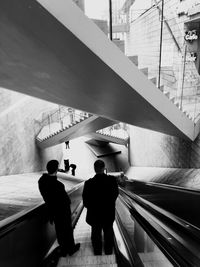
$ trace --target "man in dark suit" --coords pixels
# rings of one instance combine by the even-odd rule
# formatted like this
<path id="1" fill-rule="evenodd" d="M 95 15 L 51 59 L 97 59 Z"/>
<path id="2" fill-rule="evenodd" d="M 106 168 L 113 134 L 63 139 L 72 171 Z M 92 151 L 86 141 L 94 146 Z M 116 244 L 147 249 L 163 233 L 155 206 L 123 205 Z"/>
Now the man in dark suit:
<path id="1" fill-rule="evenodd" d="M 47 168 L 48 173 L 43 174 L 38 181 L 39 187 L 40 192 L 45 202 L 49 214 L 50 220 L 54 222 L 55 226 L 56 233 L 60 251 L 60 256 L 66 256 L 67 254 L 71 255 L 80 249 L 80 244 L 75 244 L 73 234 L 73 230 L 71 222 L 71 213 L 70 204 L 71 202 L 67 193 L 65 190 L 64 184 L 57 180 L 57 176 L 56 175 L 58 170 L 59 162 L 56 160 L 52 160 L 47 163 L 46 169 Z"/>
<path id="2" fill-rule="evenodd" d="M 104 251 L 106 255 L 112 254 L 114 241 L 113 223 L 115 219 L 115 202 L 117 198 L 118 194 L 118 187 L 117 182 L 115 177 L 108 175 L 104 173 L 105 169 L 105 163 L 101 160 L 97 160 L 94 164 L 94 169 L 96 173 L 94 177 L 86 181 L 84 186 L 83 193 L 83 203 L 87 210 L 86 221 L 91 227 L 91 238 L 95 256 L 96 255 L 102 255 L 102 240 L 101 235 L 103 229 L 104 235 Z"/>

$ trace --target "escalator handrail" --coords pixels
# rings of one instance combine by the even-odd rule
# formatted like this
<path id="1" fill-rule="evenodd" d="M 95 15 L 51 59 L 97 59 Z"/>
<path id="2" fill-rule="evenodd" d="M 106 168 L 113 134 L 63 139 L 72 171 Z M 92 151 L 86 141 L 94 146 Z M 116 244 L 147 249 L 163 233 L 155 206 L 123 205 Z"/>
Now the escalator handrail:
<path id="1" fill-rule="evenodd" d="M 29 209 L 22 211 L 7 218 L 1 221 L 0 222 L 0 238 L 8 233 L 13 230 L 20 226 L 24 221 L 28 220 L 33 217 L 38 213 L 38 211 L 44 207 L 44 202 L 42 199 L 41 202 L 35 206 Z M 80 183 L 68 191 L 69 196 L 74 192 L 80 188 L 82 185 L 83 187 L 83 182 Z"/>
<path id="2" fill-rule="evenodd" d="M 178 186 L 166 184 L 159 183 L 153 182 L 147 182 L 141 181 L 134 179 L 128 179 L 130 180 L 124 182 L 127 184 L 135 183 L 142 184 L 148 186 L 150 186 L 158 188 L 167 189 L 165 190 L 169 189 L 173 189 L 171 190 L 182 192 L 191 194 L 191 193 L 199 195 L 200 194 L 200 190 L 196 190 L 191 188 L 189 188 Z"/>
<path id="3" fill-rule="evenodd" d="M 129 241 L 127 237 L 127 233 L 125 227 L 124 227 L 120 217 L 117 210 L 116 211 L 115 220 L 122 238 L 125 249 L 128 256 L 128 257 L 125 256 L 121 253 L 119 247 L 118 249 L 116 238 L 115 239 L 115 249 L 116 257 L 118 262 L 118 266 L 127 267 L 135 266 L 135 262 L 137 262 L 137 266 L 140 267 L 140 266 L 143 267 L 142 261 L 140 259 L 137 253 L 135 248 L 133 246 Z"/>
<path id="4" fill-rule="evenodd" d="M 165 210 L 159 207 L 147 200 L 137 195 L 132 192 L 127 191 L 122 188 L 119 190 L 128 196 L 140 205 L 157 217 L 158 217 L 161 219 L 167 220 L 169 221 L 170 220 L 178 226 L 180 227 L 180 231 L 184 231 L 191 235 L 193 235 L 191 236 L 199 241 L 200 241 L 200 229 L 192 224 L 188 222 Z"/>
<path id="5" fill-rule="evenodd" d="M 132 202 L 133 200 L 127 202 L 120 194 L 120 198 L 126 207 L 127 206 L 130 211 L 132 215 L 140 225 L 151 238 L 160 249 L 173 264 L 175 266 L 189 267 L 190 266 L 200 266 L 198 265 L 193 265 L 189 264 L 193 261 L 194 262 L 198 262 L 198 264 L 200 264 L 200 260 L 197 256 L 197 255 L 192 254 L 191 251 L 184 247 L 177 239 L 173 238 L 171 240 L 165 237 L 170 237 L 171 235 L 167 230 L 167 228 L 163 228 L 162 224 L 157 223 L 156 221 L 152 221 L 151 215 L 149 218 L 148 215 L 149 211 L 147 211 L 137 203 L 136 204 L 136 208 Z M 145 212 L 145 217 L 142 211 L 143 209 Z M 131 197 L 126 196 L 129 198 Z"/>

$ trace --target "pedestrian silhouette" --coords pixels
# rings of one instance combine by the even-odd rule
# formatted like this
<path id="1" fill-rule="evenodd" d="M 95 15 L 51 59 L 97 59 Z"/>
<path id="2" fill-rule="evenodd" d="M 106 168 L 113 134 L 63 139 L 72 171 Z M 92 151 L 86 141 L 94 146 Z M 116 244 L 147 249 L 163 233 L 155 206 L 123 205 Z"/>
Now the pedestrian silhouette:
<path id="1" fill-rule="evenodd" d="M 71 255 L 78 251 L 80 247 L 80 243 L 75 244 L 73 234 L 73 230 L 71 220 L 70 198 L 65 190 L 64 184 L 57 180 L 57 174 L 59 163 L 57 160 L 50 160 L 47 164 L 46 168 L 48 173 L 44 173 L 40 178 L 38 182 L 40 192 L 45 202 L 51 222 L 54 222 L 57 238 L 59 246 L 60 256 L 66 256 L 67 254 Z"/>
<path id="2" fill-rule="evenodd" d="M 105 163 L 101 160 L 97 160 L 94 164 L 94 169 L 96 173 L 94 177 L 86 181 L 84 185 L 83 194 L 83 203 L 87 210 L 86 221 L 91 227 L 91 238 L 95 256 L 96 255 L 102 255 L 102 230 L 104 234 L 104 252 L 108 255 L 113 253 L 114 240 L 113 223 L 115 219 L 115 202 L 118 195 L 118 187 L 117 182 L 115 177 L 105 174 Z"/>
<path id="3" fill-rule="evenodd" d="M 69 141 L 67 141 L 65 142 L 66 146 L 66 149 L 70 149 L 69 145 Z"/>
<path id="4" fill-rule="evenodd" d="M 75 175 L 76 165 L 74 164 L 70 164 L 69 168 L 71 168 L 71 173 L 74 177 Z"/>
<path id="5" fill-rule="evenodd" d="M 64 164 L 65 172 L 68 172 L 69 170 L 69 166 L 70 168 L 69 163 L 69 159 L 64 159 Z"/>

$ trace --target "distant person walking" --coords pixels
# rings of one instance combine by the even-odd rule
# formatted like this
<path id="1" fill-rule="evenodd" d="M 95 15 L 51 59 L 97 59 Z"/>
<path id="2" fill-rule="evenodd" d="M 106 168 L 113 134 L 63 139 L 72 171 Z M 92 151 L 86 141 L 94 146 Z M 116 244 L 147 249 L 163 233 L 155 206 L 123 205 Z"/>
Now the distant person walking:
<path id="1" fill-rule="evenodd" d="M 71 222 L 71 213 L 70 204 L 71 202 L 67 193 L 65 190 L 64 184 L 57 180 L 57 174 L 59 163 L 57 160 L 50 160 L 47 164 L 46 168 L 48 173 L 43 174 L 38 181 L 39 187 L 40 192 L 44 200 L 47 207 L 50 218 L 50 221 L 54 221 L 58 243 L 60 247 L 60 256 L 64 257 L 68 254 L 71 255 L 78 251 L 80 247 L 80 243 L 75 244 L 73 234 L 73 230 Z"/>
<path id="2" fill-rule="evenodd" d="M 118 194 L 118 187 L 117 182 L 115 177 L 108 175 L 104 173 L 105 169 L 105 163 L 101 160 L 97 160 L 94 164 L 94 168 L 96 175 L 92 178 L 86 181 L 84 186 L 83 193 L 83 203 L 87 210 L 86 221 L 91 227 L 91 238 L 95 256 L 96 255 L 102 255 L 102 239 L 101 235 L 103 230 L 104 236 L 104 250 L 105 254 L 109 255 L 113 253 L 114 240 L 113 223 L 115 219 L 115 202 L 117 198 Z"/>
<path id="3" fill-rule="evenodd" d="M 69 145 L 69 141 L 67 141 L 65 142 L 66 146 L 66 149 L 70 149 Z"/>

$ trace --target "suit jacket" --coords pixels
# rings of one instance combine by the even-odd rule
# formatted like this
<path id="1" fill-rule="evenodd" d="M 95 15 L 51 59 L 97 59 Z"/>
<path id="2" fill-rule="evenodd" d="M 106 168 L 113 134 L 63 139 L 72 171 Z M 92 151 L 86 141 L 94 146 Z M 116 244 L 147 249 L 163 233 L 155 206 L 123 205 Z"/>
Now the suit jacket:
<path id="1" fill-rule="evenodd" d="M 115 177 L 104 174 L 96 174 L 94 177 L 86 181 L 84 185 L 83 194 L 83 204 L 87 209 L 86 222 L 91 225 L 95 225 L 102 224 L 100 225 L 113 224 L 115 217 L 115 202 L 118 195 L 118 187 L 117 182 Z"/>
<path id="2" fill-rule="evenodd" d="M 43 174 L 40 178 L 38 182 L 40 192 L 44 200 L 47 207 L 50 218 L 54 220 L 57 219 L 64 219 L 70 222 L 71 224 L 71 213 L 70 204 L 71 202 L 69 197 L 66 191 L 65 190 L 64 184 L 59 181 L 58 181 L 56 176 L 50 176 L 47 174 Z"/>

